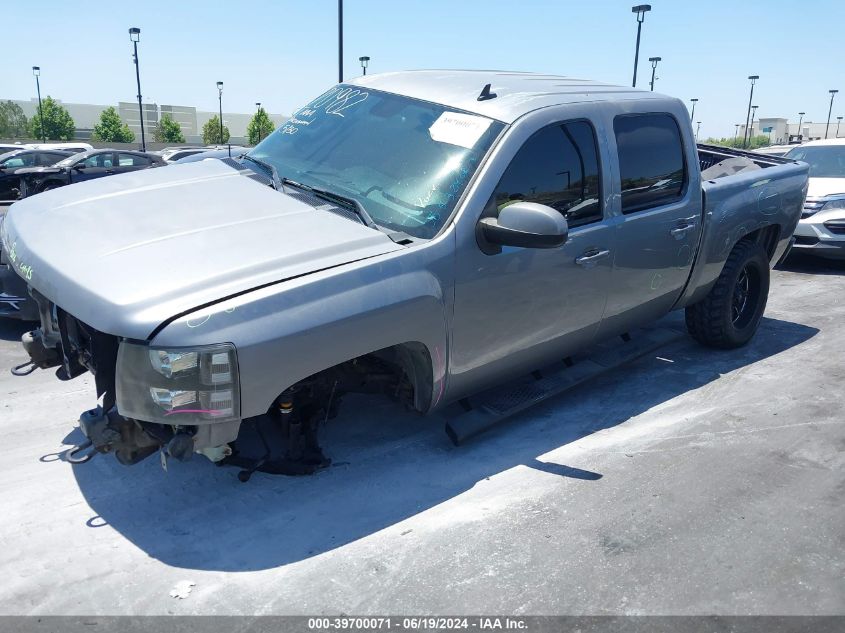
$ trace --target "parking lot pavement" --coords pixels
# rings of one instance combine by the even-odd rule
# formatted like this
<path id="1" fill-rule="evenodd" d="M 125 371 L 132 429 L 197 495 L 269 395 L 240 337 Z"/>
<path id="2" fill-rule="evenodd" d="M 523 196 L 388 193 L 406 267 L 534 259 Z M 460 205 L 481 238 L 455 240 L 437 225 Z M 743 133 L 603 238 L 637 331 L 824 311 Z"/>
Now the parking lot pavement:
<path id="1" fill-rule="evenodd" d="M 349 398 L 325 431 L 324 443 L 336 466 L 306 479 L 255 475 L 247 485 L 237 481 L 235 469 L 217 468 L 200 458 L 162 470 L 156 457 L 126 468 L 107 455 L 72 468 L 58 454 L 82 436 L 74 428 L 78 413 L 94 404 L 91 376 L 61 383 L 46 371 L 22 379 L 0 374 L 0 424 L 5 444 L 0 476 L 2 506 L 0 614 L 317 614 L 321 613 L 678 614 L 845 614 L 845 520 L 845 423 L 842 416 L 845 343 L 845 270 L 802 261 L 774 273 L 771 299 L 760 332 L 748 347 L 727 353 L 703 349 L 687 338 L 532 409 L 462 448 L 452 448 L 440 426 L 377 399 Z M 0 367 L 22 360 L 16 339 L 25 328 L 17 323 L 0 323 Z M 181 580 L 196 583 L 185 600 L 168 595 Z"/>

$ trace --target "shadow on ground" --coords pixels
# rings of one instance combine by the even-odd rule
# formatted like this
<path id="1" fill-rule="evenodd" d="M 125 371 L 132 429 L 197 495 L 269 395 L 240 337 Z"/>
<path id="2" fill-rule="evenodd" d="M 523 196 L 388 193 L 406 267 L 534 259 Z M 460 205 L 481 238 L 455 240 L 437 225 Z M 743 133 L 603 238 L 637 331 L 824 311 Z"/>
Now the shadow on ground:
<path id="1" fill-rule="evenodd" d="M 0 340 L 11 341 L 19 341 L 23 334 L 37 327 L 37 323 L 25 322 L 16 319 L 12 319 L 4 317 L 0 317 Z M 23 363 L 28 358 L 22 347 L 19 352 Z"/>
<path id="2" fill-rule="evenodd" d="M 781 263 L 776 267 L 780 270 L 810 274 L 837 275 L 845 274 L 845 260 L 833 260 L 821 258 L 798 252 L 793 250 L 785 261 Z"/>
<path id="3" fill-rule="evenodd" d="M 460 448 L 452 447 L 441 427 L 430 419 L 409 414 L 389 402 L 361 396 L 345 398 L 340 416 L 327 425 L 322 440 L 336 465 L 311 477 L 293 478 L 256 474 L 247 485 L 236 480 L 237 469 L 216 467 L 200 457 L 163 471 L 156 456 L 132 467 L 123 467 L 109 456 L 98 456 L 89 463 L 72 467 L 80 489 L 93 511 L 87 525 L 97 527 L 108 524 L 149 555 L 171 566 L 203 570 L 250 571 L 277 567 L 319 555 L 372 534 L 458 496 L 486 478 L 518 466 L 537 469 L 548 475 L 573 479 L 573 485 L 595 485 L 592 481 L 615 473 L 594 473 L 574 465 L 538 461 L 539 456 L 602 429 L 616 426 L 653 407 L 705 385 L 727 373 L 781 353 L 811 338 L 819 330 L 797 323 L 765 318 L 755 339 L 743 349 L 724 352 L 704 349 L 685 337 L 633 363 L 540 404 Z M 43 464 L 47 467 L 69 467 L 65 464 Z M 80 435 L 74 434 L 67 441 L 77 441 Z"/>

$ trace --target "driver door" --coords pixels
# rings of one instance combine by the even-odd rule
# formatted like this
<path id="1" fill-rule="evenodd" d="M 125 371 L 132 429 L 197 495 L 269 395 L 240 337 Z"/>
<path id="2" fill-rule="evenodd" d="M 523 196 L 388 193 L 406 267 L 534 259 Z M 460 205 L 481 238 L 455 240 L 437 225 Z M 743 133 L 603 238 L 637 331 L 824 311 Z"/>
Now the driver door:
<path id="1" fill-rule="evenodd" d="M 108 152 L 89 156 L 83 161 L 84 169 L 73 169 L 71 175 L 71 182 L 79 182 L 99 178 L 113 173 L 113 169 L 116 162 L 114 153 Z"/>
<path id="2" fill-rule="evenodd" d="M 569 224 L 569 237 L 563 245 L 549 249 L 503 247 L 489 254 L 458 234 L 453 334 L 451 350 L 450 397 L 460 397 L 500 381 L 505 377 L 530 371 L 559 360 L 590 343 L 597 332 L 605 306 L 611 269 L 614 232 L 606 220 L 602 178 L 610 179 L 602 169 L 596 133 L 591 121 L 583 119 L 557 122 L 539 129 L 524 142 L 505 170 L 485 208 L 478 211 L 474 220 L 495 215 L 513 201 L 528 201 L 550 206 L 565 216 Z"/>

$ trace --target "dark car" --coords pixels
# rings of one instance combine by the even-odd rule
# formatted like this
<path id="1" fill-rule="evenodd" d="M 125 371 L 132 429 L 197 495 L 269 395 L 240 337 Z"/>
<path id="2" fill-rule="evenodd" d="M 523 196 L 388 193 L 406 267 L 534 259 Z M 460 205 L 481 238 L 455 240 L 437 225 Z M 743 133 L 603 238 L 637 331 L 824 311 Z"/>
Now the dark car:
<path id="1" fill-rule="evenodd" d="M 75 154 L 49 167 L 26 168 L 18 171 L 21 183 L 21 198 L 62 186 L 112 175 L 166 165 L 160 156 L 137 151 L 99 149 Z"/>
<path id="2" fill-rule="evenodd" d="M 70 151 L 27 149 L 17 149 L 0 155 L 0 201 L 16 200 L 19 196 L 19 183 L 20 177 L 18 173 L 21 169 L 44 166 L 50 166 L 73 155 Z"/>

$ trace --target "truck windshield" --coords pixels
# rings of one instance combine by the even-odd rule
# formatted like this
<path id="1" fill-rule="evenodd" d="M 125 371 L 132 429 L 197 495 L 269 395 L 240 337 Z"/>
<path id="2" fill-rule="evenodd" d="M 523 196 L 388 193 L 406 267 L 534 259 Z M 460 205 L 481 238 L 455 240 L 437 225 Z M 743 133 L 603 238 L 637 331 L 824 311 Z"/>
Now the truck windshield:
<path id="1" fill-rule="evenodd" d="M 280 177 L 358 200 L 378 225 L 421 238 L 430 238 L 440 230 L 496 137 L 502 130 L 503 124 L 488 118 L 435 104 L 366 88 L 340 84 L 296 112 L 288 121 L 255 148 L 249 155 L 275 166 Z"/>
<path id="2" fill-rule="evenodd" d="M 845 178 L 845 145 L 795 147 L 786 154 L 785 158 L 802 161 L 810 164 L 809 177 L 818 178 Z"/>

